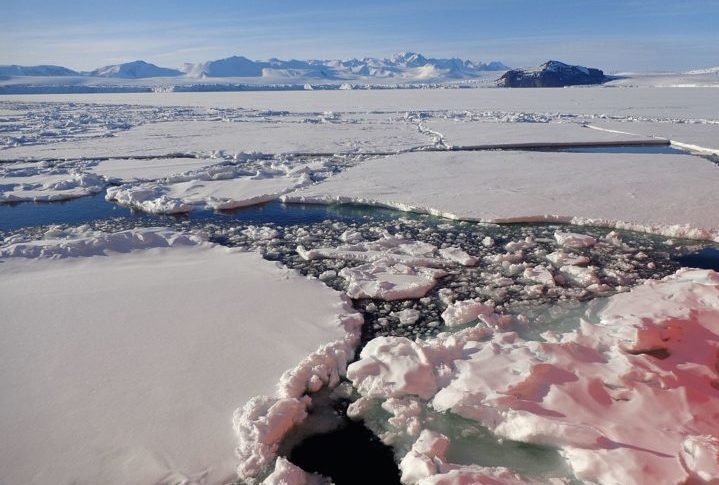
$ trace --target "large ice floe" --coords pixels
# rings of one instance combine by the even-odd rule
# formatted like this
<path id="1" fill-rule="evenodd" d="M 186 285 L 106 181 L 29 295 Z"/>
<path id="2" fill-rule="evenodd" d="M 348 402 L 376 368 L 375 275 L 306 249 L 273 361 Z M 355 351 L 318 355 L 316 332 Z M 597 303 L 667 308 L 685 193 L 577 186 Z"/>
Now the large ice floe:
<path id="1" fill-rule="evenodd" d="M 509 122 L 476 122 L 450 118 L 451 119 L 432 119 L 422 122 L 422 126 L 441 135 L 444 143 L 450 147 L 513 147 L 518 148 L 530 146 L 556 146 L 584 144 L 588 145 L 597 144 L 633 144 L 657 141 L 648 136 L 642 135 L 626 134 L 589 129 L 576 122 L 523 123 Z"/>
<path id="2" fill-rule="evenodd" d="M 304 393 L 339 381 L 356 342 L 362 318 L 339 293 L 250 253 L 206 243 L 200 235 L 186 235 L 163 229 L 139 229 L 105 234 L 82 227 L 75 229 L 50 229 L 43 240 L 7 243 L 0 248 L 0 298 L 2 338 L 0 345 L 0 432 L 5 438 L 0 460 L 3 483 L 229 483 L 240 477 L 250 479 L 273 462 L 277 443 L 292 425 L 303 420 L 309 400 Z"/>
<path id="3" fill-rule="evenodd" d="M 719 214 L 715 187 L 719 182 L 719 172 L 713 162 L 688 155 L 664 155 L 592 153 L 571 153 L 491 151 L 487 152 L 409 153 L 368 161 L 357 167 L 351 168 L 323 183 L 283 196 L 283 201 L 311 203 L 357 203 L 487 222 L 527 222 L 550 221 L 623 228 L 663 234 L 667 236 L 719 240 Z"/>
<path id="4" fill-rule="evenodd" d="M 719 122 L 707 123 L 654 123 L 638 121 L 605 121 L 593 121 L 589 126 L 605 133 L 624 134 L 634 134 L 659 138 L 669 139 L 674 146 L 700 153 L 719 155 Z"/>
<path id="5" fill-rule="evenodd" d="M 455 414 L 490 429 L 498 438 L 558 448 L 576 478 L 591 483 L 702 483 L 719 477 L 719 315 L 719 274 L 713 271 L 684 269 L 662 280 L 651 280 L 628 293 L 612 296 L 589 320 L 581 320 L 577 329 L 566 333 L 545 332 L 540 341 L 526 341 L 513 332 L 496 331 L 484 323 L 455 333 L 443 333 L 432 339 L 412 341 L 402 337 L 381 337 L 370 342 L 348 370 L 348 376 L 362 396 L 350 409 L 355 416 L 367 415 L 375 400 L 394 415 L 383 438 L 389 442 L 417 440 L 401 461 L 404 483 L 485 483 L 478 476 L 492 476 L 493 470 L 449 463 L 446 454 L 456 436 L 443 436 L 432 430 L 433 421 L 422 421 L 421 416 L 430 412 Z M 512 476 L 506 480 L 497 478 L 496 483 L 514 483 Z"/>
<path id="6" fill-rule="evenodd" d="M 1 151 L 0 156 L 1 160 L 73 158 L 109 158 L 120 155 L 127 156 L 162 156 L 172 154 L 208 154 L 214 152 L 223 152 L 231 155 L 257 152 L 267 154 L 298 153 L 344 153 L 384 151 L 395 152 L 428 145 L 430 138 L 418 131 L 416 125 L 410 122 L 381 123 L 353 122 L 343 123 L 341 119 L 319 117 L 290 123 L 283 119 L 263 122 L 249 119 L 236 122 L 226 121 L 172 121 L 144 124 L 116 134 L 110 137 L 14 147 Z"/>

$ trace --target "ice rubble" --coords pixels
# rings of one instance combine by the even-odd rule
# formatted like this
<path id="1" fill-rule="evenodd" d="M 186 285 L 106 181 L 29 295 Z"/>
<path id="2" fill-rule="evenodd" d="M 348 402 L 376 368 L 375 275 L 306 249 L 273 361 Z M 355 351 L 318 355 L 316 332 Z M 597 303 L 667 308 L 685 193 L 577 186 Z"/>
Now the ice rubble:
<path id="1" fill-rule="evenodd" d="M 577 330 L 562 334 L 545 332 L 543 341 L 525 341 L 512 332 L 494 331 L 483 325 L 414 342 L 402 337 L 381 337 L 370 342 L 361 353 L 360 360 L 350 365 L 347 375 L 364 398 L 391 400 L 420 398 L 437 411 L 450 412 L 481 423 L 502 438 L 558 447 L 577 479 L 595 483 L 635 483 L 649 481 L 672 483 L 715 479 L 719 460 L 719 375 L 716 363 L 719 347 L 719 274 L 709 270 L 684 269 L 662 280 L 651 280 L 627 293 L 612 296 L 596 316 L 596 325 L 583 320 Z M 403 462 L 404 483 L 431 483 L 422 478 L 443 472 L 442 454 L 428 452 L 427 440 L 447 446 L 426 428 Z M 450 465 L 458 480 L 473 472 L 463 467 Z M 357 405 L 354 415 L 362 415 L 362 406 Z"/>
<path id="2" fill-rule="evenodd" d="M 0 203 L 7 203 L 27 201 L 55 201 L 66 200 L 90 195 L 101 191 L 105 185 L 104 181 L 96 175 L 84 172 L 69 164 L 54 166 L 39 165 L 35 166 L 30 166 L 23 164 L 11 164 L 0 168 Z"/>
<path id="3" fill-rule="evenodd" d="M 106 199 L 140 210 L 151 213 L 180 213 L 192 211 L 193 206 L 202 206 L 213 209 L 232 209 L 274 200 L 284 193 L 312 183 L 313 174 L 327 172 L 327 159 L 306 163 L 288 161 L 257 161 L 253 163 L 222 163 L 174 175 L 152 182 L 126 184 L 108 188 Z"/>
<path id="4" fill-rule="evenodd" d="M 207 243 L 200 235 L 184 235 L 163 229 L 136 229 L 108 234 L 81 227 L 74 229 L 49 229 L 45 241 L 5 242 L 0 253 L 0 305 L 3 309 L 0 390 L 4 402 L 0 425 L 1 435 L 15 437 L 0 459 L 4 480 L 13 483 L 67 483 L 77 481 L 97 483 L 159 482 L 226 483 L 235 480 L 238 458 L 231 452 L 238 442 L 240 478 L 249 479 L 271 464 L 277 444 L 286 430 L 303 417 L 309 401 L 304 392 L 337 383 L 354 349 L 362 319 L 345 298 L 321 284 L 261 259 L 258 255 Z M 234 409 L 245 401 L 249 403 L 235 413 L 236 436 L 228 425 Z M 270 295 L 281 295 L 283 305 L 277 305 Z"/>
<path id="5" fill-rule="evenodd" d="M 171 157 L 169 158 L 143 159 L 112 159 L 99 161 L 96 165 L 89 167 L 87 171 L 95 174 L 112 183 L 123 183 L 163 179 L 172 175 L 202 168 L 218 163 L 218 159 L 204 158 L 193 158 Z"/>
<path id="6" fill-rule="evenodd" d="M 460 248 L 453 247 L 439 249 L 432 244 L 410 240 L 385 234 L 381 239 L 339 246 L 335 248 L 318 248 L 308 250 L 301 245 L 297 247 L 297 253 L 305 260 L 325 258 L 366 263 L 358 266 L 344 268 L 337 274 L 347 281 L 347 294 L 352 298 L 372 298 L 390 301 L 395 300 L 421 298 L 435 286 L 437 280 L 447 275 L 444 268 L 458 264 L 473 266 L 478 262 L 478 258 L 469 255 Z"/>
<path id="7" fill-rule="evenodd" d="M 715 188 L 719 181 L 719 172 L 710 161 L 687 155 L 667 155 L 584 153 L 517 152 L 489 152 L 408 153 L 369 161 L 347 170 L 323 183 L 283 196 L 284 201 L 301 203 L 357 203 L 444 216 L 449 218 L 490 222 L 528 222 L 549 221 L 637 230 L 673 237 L 684 237 L 719 241 L 719 211 L 715 210 L 717 198 Z"/>

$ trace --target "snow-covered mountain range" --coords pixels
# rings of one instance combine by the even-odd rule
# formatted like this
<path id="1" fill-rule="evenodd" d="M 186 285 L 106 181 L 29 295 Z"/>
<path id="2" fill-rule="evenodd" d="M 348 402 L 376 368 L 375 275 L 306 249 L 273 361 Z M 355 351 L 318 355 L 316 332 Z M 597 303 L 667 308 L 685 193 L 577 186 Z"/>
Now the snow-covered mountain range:
<path id="1" fill-rule="evenodd" d="M 219 78 L 234 77 L 238 78 L 299 79 L 355 80 L 368 78 L 414 80 L 470 79 L 482 76 L 482 72 L 508 70 L 507 66 L 497 61 L 486 63 L 454 58 L 429 58 L 417 53 L 403 52 L 388 58 L 366 57 L 362 59 L 338 60 L 282 60 L 274 58 L 264 61 L 253 60 L 240 56 L 236 56 L 194 64 L 186 64 L 180 69 L 164 68 L 141 60 L 120 64 L 107 66 L 88 72 L 82 73 L 58 66 L 0 66 L 0 76 L 8 77 L 23 76 L 83 76 L 128 79 L 142 79 L 160 77 Z"/>
<path id="2" fill-rule="evenodd" d="M 91 71 L 88 76 L 116 78 L 133 79 L 161 77 L 168 77 L 179 76 L 183 74 L 180 70 L 160 67 L 153 64 L 140 60 L 116 65 L 110 65 Z"/>

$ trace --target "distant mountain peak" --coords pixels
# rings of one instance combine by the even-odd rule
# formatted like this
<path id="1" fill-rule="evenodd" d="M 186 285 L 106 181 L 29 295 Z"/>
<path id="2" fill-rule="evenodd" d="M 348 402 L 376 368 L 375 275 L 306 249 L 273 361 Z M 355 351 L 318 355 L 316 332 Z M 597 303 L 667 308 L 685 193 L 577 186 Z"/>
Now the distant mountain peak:
<path id="1" fill-rule="evenodd" d="M 158 77 L 172 77 L 182 75 L 181 71 L 174 69 L 165 68 L 140 60 L 120 64 L 105 66 L 89 73 L 90 76 L 134 79 Z"/>
<path id="2" fill-rule="evenodd" d="M 4 77 L 13 76 L 77 76 L 81 74 L 78 72 L 64 67 L 52 65 L 22 66 L 18 65 L 0 65 L 0 76 Z"/>

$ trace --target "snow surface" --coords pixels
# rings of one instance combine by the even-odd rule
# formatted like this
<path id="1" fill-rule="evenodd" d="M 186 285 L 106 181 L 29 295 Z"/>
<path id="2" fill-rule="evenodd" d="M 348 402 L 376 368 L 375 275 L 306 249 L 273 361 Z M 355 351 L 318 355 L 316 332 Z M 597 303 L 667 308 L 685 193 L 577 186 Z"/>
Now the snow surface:
<path id="1" fill-rule="evenodd" d="M 719 68 L 700 69 L 677 73 L 676 72 L 654 73 L 617 73 L 618 79 L 606 83 L 607 86 L 636 87 L 686 88 L 711 87 L 715 87 L 719 86 Z"/>
<path id="2" fill-rule="evenodd" d="M 679 483 L 716 478 L 719 443 L 719 395 L 716 356 L 719 349 L 719 272 L 683 269 L 661 281 L 651 280 L 627 293 L 612 296 L 594 318 L 597 324 L 581 321 L 578 329 L 562 334 L 548 332 L 542 335 L 545 341 L 525 341 L 512 332 L 497 332 L 483 325 L 414 342 L 402 337 L 379 337 L 368 343 L 357 361 L 348 367 L 348 376 L 364 398 L 393 400 L 420 398 L 436 411 L 448 411 L 482 424 L 501 438 L 559 448 L 576 478 L 592 483 Z M 432 422 L 425 422 L 423 432 L 404 431 L 420 437 L 402 462 L 404 483 L 424 483 L 417 480 L 453 469 L 459 475 L 475 472 L 477 467 L 463 467 L 446 463 L 444 453 L 452 439 L 430 431 Z M 355 417 L 367 411 L 360 406 L 352 410 Z"/>
<path id="3" fill-rule="evenodd" d="M 30 95 L 7 95 L 0 98 L 0 104 L 23 103 L 51 102 L 70 103 L 85 103 L 100 104 L 103 110 L 112 105 L 126 105 L 121 112 L 125 113 L 143 106 L 174 108 L 173 118 L 184 114 L 176 107 L 252 110 L 299 113 L 315 112 L 358 113 L 398 113 L 415 112 L 419 114 L 458 115 L 484 118 L 491 115 L 493 119 L 502 119 L 507 116 L 529 114 L 551 119 L 576 119 L 585 116 L 597 119 L 628 119 L 649 121 L 660 120 L 717 120 L 719 100 L 713 88 L 685 88 L 667 89 L 645 88 L 610 89 L 599 87 L 581 87 L 583 88 L 510 90 L 506 89 L 459 89 L 335 91 L 205 93 L 124 93 L 104 94 L 44 95 L 40 98 Z M 81 109 L 91 109 L 91 105 Z"/>
<path id="4" fill-rule="evenodd" d="M 280 195 L 311 183 L 313 172 L 321 172 L 326 168 L 323 161 L 295 166 L 291 163 L 259 162 L 264 168 L 253 169 L 242 165 L 227 164 L 216 165 L 175 175 L 157 181 L 116 186 L 107 188 L 106 199 L 149 213 L 181 213 L 191 211 L 194 205 L 219 210 L 232 209 L 266 202 L 277 199 Z"/>
<path id="5" fill-rule="evenodd" d="M 109 182 L 121 183 L 162 179 L 172 175 L 199 169 L 218 163 L 217 159 L 189 158 L 181 158 L 136 159 L 114 159 L 104 160 L 87 169 L 88 172 L 96 174 Z"/>
<path id="6" fill-rule="evenodd" d="M 313 385 L 335 379 L 345 364 L 360 319 L 337 293 L 318 282 L 302 278 L 255 255 L 206 243 L 196 236 L 185 236 L 160 229 L 138 229 L 114 234 L 79 232 L 62 238 L 2 247 L 0 254 L 0 305 L 3 309 L 0 361 L 0 433 L 5 437 L 0 455 L 1 481 L 11 483 L 225 483 L 236 480 L 234 448 L 264 450 L 267 458 L 288 426 L 255 408 L 254 420 L 239 420 L 237 436 L 232 431 L 233 410 L 258 393 L 278 397 L 259 399 L 285 407 Z M 240 431 L 254 423 L 266 431 L 249 437 Z M 301 419 L 305 403 L 298 400 L 296 419 Z M 273 295 L 282 295 L 282 305 L 277 305 Z M 240 465 L 250 458 L 241 454 Z"/>
<path id="7" fill-rule="evenodd" d="M 297 153 L 326 153 L 371 152 L 375 151 L 394 152 L 430 144 L 430 139 L 417 130 L 417 126 L 410 122 L 382 123 L 324 123 L 310 122 L 304 123 L 244 121 L 239 123 L 216 121 L 170 121 L 145 124 L 117 134 L 113 137 L 9 148 L 0 152 L 0 160 L 43 159 L 104 158 L 182 154 L 198 154 L 225 153 L 229 155 L 258 152 L 268 154 Z"/>
<path id="8" fill-rule="evenodd" d="M 633 122 L 620 122 L 599 121 L 592 122 L 590 126 L 600 129 L 615 132 L 629 133 L 668 139 L 676 146 L 692 151 L 713 153 L 719 155 L 719 122 L 709 123 L 650 123 L 637 121 Z"/>
<path id="9" fill-rule="evenodd" d="M 623 135 L 618 133 L 604 132 L 584 128 L 580 124 L 568 122 L 560 123 L 507 123 L 485 122 L 470 122 L 448 119 L 432 119 L 422 123 L 425 128 L 441 134 L 444 143 L 450 146 L 494 146 L 548 144 L 616 143 L 628 142 L 636 143 L 650 138 L 646 136 L 636 135 Z"/>
<path id="10" fill-rule="evenodd" d="M 52 166 L 17 164 L 11 164 L 4 166 L 0 166 L 0 203 L 8 203 L 26 201 L 61 201 L 90 195 L 101 191 L 105 184 L 103 180 L 97 176 L 89 173 L 84 173 L 72 166 Z"/>
<path id="11" fill-rule="evenodd" d="M 687 155 L 667 155 L 527 152 L 435 152 L 431 153 L 409 153 L 368 161 L 357 167 L 351 168 L 321 184 L 283 196 L 286 202 L 337 203 L 359 203 L 441 215 L 453 218 L 492 222 L 551 221 L 624 228 L 692 238 L 719 240 L 719 215 L 716 188 L 719 181 L 719 169 L 710 161 Z"/>

